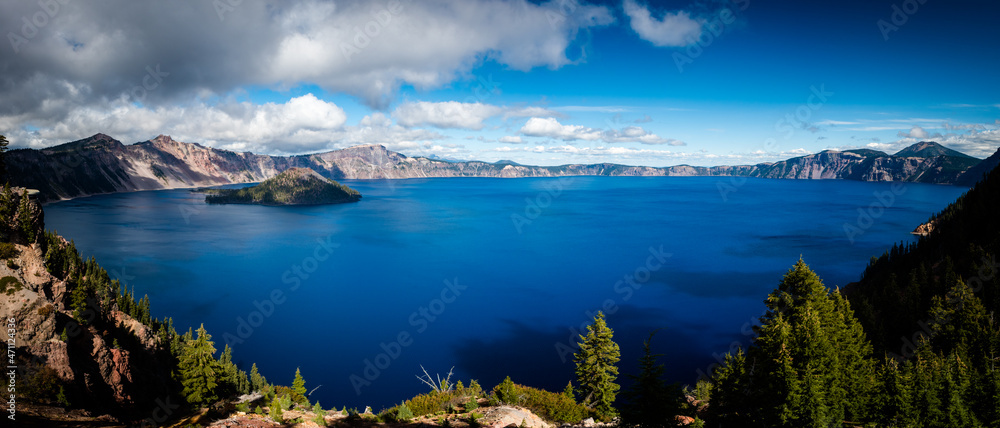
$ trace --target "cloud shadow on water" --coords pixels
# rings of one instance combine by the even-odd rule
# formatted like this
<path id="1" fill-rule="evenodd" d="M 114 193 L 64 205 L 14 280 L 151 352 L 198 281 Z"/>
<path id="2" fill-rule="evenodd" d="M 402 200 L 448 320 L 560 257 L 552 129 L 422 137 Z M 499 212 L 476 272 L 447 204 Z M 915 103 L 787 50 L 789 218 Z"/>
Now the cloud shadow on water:
<path id="1" fill-rule="evenodd" d="M 533 327 L 516 320 L 505 320 L 509 328 L 507 333 L 493 337 L 468 340 L 455 346 L 456 367 L 481 383 L 486 388 L 492 387 L 509 375 L 515 382 L 552 391 L 561 391 L 569 380 L 575 380 L 572 352 L 567 353 L 565 362 L 561 359 L 556 344 L 571 346 L 578 341 L 570 325 L 542 329 Z M 667 381 L 693 385 L 700 371 L 705 371 L 715 360 L 712 353 L 721 354 L 728 350 L 730 342 L 738 339 L 747 344 L 750 340 L 739 335 L 739 326 L 733 326 L 730 332 L 714 332 L 715 342 L 726 336 L 726 342 L 712 345 L 704 343 L 699 326 L 685 326 L 679 321 L 670 321 L 668 315 L 657 309 L 625 305 L 607 318 L 609 326 L 614 330 L 614 339 L 619 345 L 621 352 L 619 383 L 627 387 L 631 382 L 627 375 L 638 373 L 638 360 L 642 353 L 642 344 L 652 331 L 658 331 L 653 342 L 653 352 L 661 354 L 659 362 L 665 365 Z"/>

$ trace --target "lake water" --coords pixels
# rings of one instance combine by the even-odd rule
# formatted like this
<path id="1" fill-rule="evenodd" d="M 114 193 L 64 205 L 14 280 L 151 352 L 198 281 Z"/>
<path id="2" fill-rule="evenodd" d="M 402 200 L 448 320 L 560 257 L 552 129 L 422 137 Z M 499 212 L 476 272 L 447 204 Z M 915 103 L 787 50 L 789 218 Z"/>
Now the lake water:
<path id="1" fill-rule="evenodd" d="M 46 205 L 46 226 L 73 240 L 85 257 L 94 256 L 112 275 L 151 299 L 154 317 L 172 316 L 179 331 L 204 323 L 219 349 L 231 342 L 235 359 L 246 371 L 254 361 L 270 381 L 289 385 L 298 366 L 310 389 L 322 385 L 311 397 L 326 407 L 386 407 L 429 389 L 416 379 L 423 365 L 431 374 L 453 371 L 465 384 L 473 377 L 488 389 L 509 374 L 515 382 L 560 391 L 573 376 L 571 347 L 581 326 L 590 322 L 595 311 L 605 309 L 622 351 L 622 374 L 634 373 L 643 338 L 661 328 L 653 343 L 672 380 L 690 384 L 735 343 L 747 344 L 749 323 L 762 313 L 763 300 L 801 255 L 831 288 L 857 280 L 870 259 L 897 242 L 913 240 L 909 232 L 967 189 L 937 185 L 690 177 L 579 177 L 510 179 L 460 178 L 344 182 L 365 195 L 359 203 L 329 206 L 279 207 L 204 204 L 204 195 L 183 190 L 111 194 Z"/>

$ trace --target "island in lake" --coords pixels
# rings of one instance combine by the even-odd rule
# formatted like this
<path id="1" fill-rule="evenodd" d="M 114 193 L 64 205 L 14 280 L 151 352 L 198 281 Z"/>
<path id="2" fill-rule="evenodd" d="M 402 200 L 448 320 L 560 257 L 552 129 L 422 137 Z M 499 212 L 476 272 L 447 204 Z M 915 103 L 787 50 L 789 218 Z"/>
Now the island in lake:
<path id="1" fill-rule="evenodd" d="M 213 204 L 248 204 L 271 205 L 313 205 L 355 202 L 361 199 L 361 194 L 356 190 L 324 177 L 310 168 L 291 168 L 274 177 L 266 180 L 255 186 L 238 189 L 207 189 L 200 190 L 207 193 L 206 202 Z"/>

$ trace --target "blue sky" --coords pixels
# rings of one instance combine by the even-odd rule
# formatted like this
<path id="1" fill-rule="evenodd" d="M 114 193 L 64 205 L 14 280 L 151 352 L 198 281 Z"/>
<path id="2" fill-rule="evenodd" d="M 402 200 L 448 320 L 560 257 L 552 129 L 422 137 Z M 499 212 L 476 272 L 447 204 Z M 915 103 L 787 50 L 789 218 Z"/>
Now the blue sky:
<path id="1" fill-rule="evenodd" d="M 545 164 L 612 162 L 653 166 L 739 164 L 772 161 L 827 149 L 872 148 L 892 153 L 916 141 L 932 140 L 981 158 L 1000 147 L 1000 81 L 997 76 L 1000 6 L 988 1 L 884 0 L 824 2 L 804 1 L 680 1 L 528 2 L 511 0 L 342 2 L 311 1 L 243 3 L 221 0 L 213 2 L 179 2 L 171 9 L 152 1 L 70 4 L 48 11 L 33 3 L 0 6 L 0 25 L 9 35 L 0 69 L 7 70 L 0 109 L 0 130 L 18 147 L 45 147 L 103 132 L 129 144 L 166 133 L 178 140 L 234 150 L 276 154 L 308 153 L 364 144 L 380 144 L 408 155 Z"/>

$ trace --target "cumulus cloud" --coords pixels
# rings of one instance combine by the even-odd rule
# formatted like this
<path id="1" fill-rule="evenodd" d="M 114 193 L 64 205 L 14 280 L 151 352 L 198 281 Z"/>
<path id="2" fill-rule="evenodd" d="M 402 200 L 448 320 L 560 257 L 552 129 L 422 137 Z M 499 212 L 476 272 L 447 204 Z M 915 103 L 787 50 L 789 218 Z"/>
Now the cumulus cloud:
<path id="1" fill-rule="evenodd" d="M 631 27 L 642 39 L 650 42 L 654 45 L 660 47 L 680 47 L 689 45 L 701 36 L 703 23 L 695 19 L 686 11 L 668 12 L 664 14 L 662 18 L 654 18 L 647 7 L 638 3 L 634 0 L 625 0 L 623 4 L 625 14 L 629 17 Z"/>
<path id="2" fill-rule="evenodd" d="M 446 136 L 428 129 L 413 129 L 396 124 L 385 114 L 377 112 L 362 118 L 356 126 L 345 125 L 346 115 L 339 106 L 307 94 L 281 104 L 271 103 L 257 105 L 247 102 L 199 103 L 182 106 L 145 107 L 118 101 L 103 106 L 79 108 L 63 119 L 35 120 L 36 130 L 12 128 L 16 118 L 0 117 L 0 129 L 15 129 L 8 136 L 14 146 L 21 147 L 42 148 L 87 137 L 101 131 L 127 144 L 146 140 L 162 133 L 168 134 L 178 141 L 195 142 L 220 149 L 275 154 L 301 154 L 365 144 L 381 144 L 391 149 L 417 155 L 457 153 L 461 148 L 438 143 Z"/>
<path id="3" fill-rule="evenodd" d="M 683 141 L 664 138 L 649 132 L 640 126 L 628 126 L 621 129 L 603 130 L 577 125 L 564 125 L 554 118 L 539 118 L 535 117 L 528 120 L 519 132 L 525 136 L 543 137 L 567 141 L 583 140 L 588 141 L 595 141 L 599 140 L 608 143 L 617 143 L 636 142 L 649 145 L 665 145 L 680 146 L 687 145 Z"/>
<path id="4" fill-rule="evenodd" d="M 522 138 L 518 136 L 504 136 L 497 140 L 501 143 L 514 144 L 522 144 L 523 142 Z"/>
<path id="5" fill-rule="evenodd" d="M 252 86 L 281 91 L 305 85 L 316 85 L 328 92 L 353 94 L 369 106 L 382 109 L 389 105 L 402 84 L 425 90 L 445 86 L 483 61 L 494 61 L 510 69 L 527 70 L 536 67 L 558 68 L 574 62 L 566 53 L 581 31 L 613 23 L 614 17 L 605 6 L 581 5 L 558 21 L 549 17 L 562 14 L 559 2 L 534 3 L 523 0 L 429 1 L 388 3 L 353 0 L 334 2 L 307 0 L 242 2 L 231 8 L 215 9 L 216 1 L 168 2 L 153 0 L 112 0 L 100 2 L 52 2 L 59 7 L 40 27 L 23 23 L 38 13 L 47 16 L 37 2 L 7 2 L 0 17 L 0 26 L 11 33 L 1 50 L 0 118 L 22 118 L 13 124 L 15 128 L 36 129 L 36 118 L 70 119 L 71 112 L 81 107 L 91 115 L 117 117 L 119 112 L 91 110 L 121 100 L 138 106 L 138 111 L 156 111 L 196 100 L 210 104 Z"/>
<path id="6" fill-rule="evenodd" d="M 938 138 L 942 135 L 938 133 L 932 134 L 928 133 L 924 128 L 920 126 L 915 125 L 907 132 L 901 131 L 896 135 L 900 136 L 898 137 L 919 139 Z"/>
<path id="7" fill-rule="evenodd" d="M 393 112 L 393 116 L 401 125 L 409 127 L 427 125 L 442 128 L 452 128 L 474 130 L 481 130 L 484 126 L 483 121 L 491 117 L 498 115 L 503 112 L 503 108 L 487 104 L 477 103 L 462 103 L 453 101 L 445 102 L 409 102 L 400 106 Z"/>
<path id="8" fill-rule="evenodd" d="M 564 125 L 554 118 L 545 118 L 533 117 L 526 122 L 519 132 L 524 135 L 538 137 L 544 137 L 563 140 L 565 141 L 584 140 L 591 141 L 600 139 L 602 136 L 602 131 L 598 129 L 586 127 L 578 125 Z"/>

